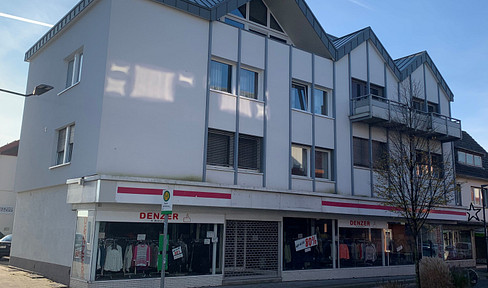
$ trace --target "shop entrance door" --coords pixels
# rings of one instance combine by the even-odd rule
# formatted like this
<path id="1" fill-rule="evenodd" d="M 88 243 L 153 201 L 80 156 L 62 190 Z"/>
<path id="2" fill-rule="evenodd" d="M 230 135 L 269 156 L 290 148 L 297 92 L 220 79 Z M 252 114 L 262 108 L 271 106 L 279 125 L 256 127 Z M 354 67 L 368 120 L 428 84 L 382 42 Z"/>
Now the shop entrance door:
<path id="1" fill-rule="evenodd" d="M 226 222 L 225 243 L 225 256 L 224 281 L 229 281 L 262 278 L 275 278 L 279 277 L 279 239 L 278 235 L 279 229 L 279 223 L 268 221 L 241 221 L 229 220 Z"/>

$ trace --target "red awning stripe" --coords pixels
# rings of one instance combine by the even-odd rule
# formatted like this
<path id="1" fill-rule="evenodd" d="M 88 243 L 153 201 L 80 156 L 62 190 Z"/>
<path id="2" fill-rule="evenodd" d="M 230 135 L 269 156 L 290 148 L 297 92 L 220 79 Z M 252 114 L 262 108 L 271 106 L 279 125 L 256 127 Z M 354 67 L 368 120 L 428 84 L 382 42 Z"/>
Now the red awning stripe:
<path id="1" fill-rule="evenodd" d="M 396 211 L 400 211 L 400 208 L 391 206 L 375 205 L 371 204 L 349 203 L 340 202 L 326 201 L 322 201 L 322 206 L 340 207 L 345 208 L 353 208 L 370 209 L 377 210 Z M 467 214 L 464 212 L 457 211 L 441 210 L 431 210 L 431 212 L 429 213 L 438 214 L 455 215 L 460 216 L 464 216 Z"/>
<path id="2" fill-rule="evenodd" d="M 163 190 L 161 189 L 153 189 L 143 188 L 123 187 L 118 187 L 117 189 L 117 193 L 124 194 L 146 195 L 161 195 L 163 194 Z"/>
<path id="3" fill-rule="evenodd" d="M 173 193 L 174 196 L 185 197 L 196 197 L 201 198 L 220 199 L 231 199 L 232 194 L 228 193 L 220 193 L 206 192 L 188 191 L 174 190 Z"/>

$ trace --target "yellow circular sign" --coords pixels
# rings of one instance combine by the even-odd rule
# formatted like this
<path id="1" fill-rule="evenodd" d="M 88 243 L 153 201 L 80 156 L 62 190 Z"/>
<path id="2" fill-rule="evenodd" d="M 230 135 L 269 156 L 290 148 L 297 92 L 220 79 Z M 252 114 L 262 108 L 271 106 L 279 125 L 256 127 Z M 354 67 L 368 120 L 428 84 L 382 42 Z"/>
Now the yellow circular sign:
<path id="1" fill-rule="evenodd" d="M 165 202 L 169 201 L 170 197 L 170 192 L 167 190 L 165 190 L 163 194 L 163 199 Z"/>

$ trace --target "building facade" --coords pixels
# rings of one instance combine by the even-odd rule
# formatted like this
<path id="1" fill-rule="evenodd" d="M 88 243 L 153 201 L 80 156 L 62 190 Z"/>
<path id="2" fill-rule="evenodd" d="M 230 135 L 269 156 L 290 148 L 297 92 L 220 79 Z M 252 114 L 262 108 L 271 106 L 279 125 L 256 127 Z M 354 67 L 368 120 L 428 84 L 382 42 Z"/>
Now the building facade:
<path id="1" fill-rule="evenodd" d="M 474 244 L 475 256 L 477 263 L 486 263 L 486 246 L 485 235 L 483 229 L 483 225 L 484 215 L 482 209 L 483 209 L 482 185 L 488 185 L 488 159 L 486 150 L 475 141 L 466 131 L 462 131 L 462 139 L 454 141 L 456 165 L 456 179 L 459 189 L 459 193 L 455 200 L 457 206 L 470 206 L 469 210 L 468 221 L 465 225 L 475 230 L 475 239 Z"/>
<path id="2" fill-rule="evenodd" d="M 16 199 L 14 189 L 15 175 L 17 160 L 19 141 L 17 140 L 0 147 L 0 236 L 10 234 L 12 233 L 14 217 L 14 210 Z"/>
<path id="3" fill-rule="evenodd" d="M 443 159 L 452 159 L 454 140 L 461 138 L 461 121 L 451 118 L 452 93 L 426 51 L 393 61 L 370 27 L 339 38 L 326 33 L 303 0 L 163 1 L 82 0 L 25 54 L 30 66 L 27 88 L 46 82 L 57 88 L 39 97 L 26 99 L 16 183 L 18 196 L 11 264 L 31 269 L 75 287 L 111 287 L 115 285 L 159 286 L 158 247 L 162 230 L 161 200 L 164 189 L 173 192 L 173 212 L 169 219 L 169 250 L 166 282 L 172 287 L 198 287 L 260 279 L 287 281 L 330 278 L 413 274 L 411 239 L 404 222 L 374 194 L 374 163 L 377 152 L 388 147 L 392 112 L 413 100 L 431 128 L 420 129 L 422 137 L 431 139 L 432 153 Z M 466 207 L 453 205 L 436 208 L 422 239 L 426 241 L 424 255 L 445 257 L 443 231 L 466 219 Z M 421 87 L 415 99 L 402 93 L 404 87 Z M 460 265 L 474 265 L 474 258 L 464 251 L 465 256 L 457 260 Z"/>

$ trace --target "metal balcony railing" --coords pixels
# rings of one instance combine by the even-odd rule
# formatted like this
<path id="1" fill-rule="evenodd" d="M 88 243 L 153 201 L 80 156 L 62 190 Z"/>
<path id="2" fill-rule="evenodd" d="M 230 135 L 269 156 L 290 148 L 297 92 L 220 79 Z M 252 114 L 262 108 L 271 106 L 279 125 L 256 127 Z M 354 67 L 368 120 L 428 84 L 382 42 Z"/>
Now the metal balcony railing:
<path id="1" fill-rule="evenodd" d="M 379 126 L 401 126 L 408 130 L 414 131 L 438 138 L 441 141 L 453 141 L 461 138 L 461 121 L 435 112 L 427 112 L 414 109 L 403 103 L 391 100 L 373 94 L 369 94 L 364 96 L 358 97 L 351 99 L 351 112 L 350 119 L 354 122 L 363 122 Z M 416 119 L 414 122 L 407 120 L 408 113 L 415 113 L 409 117 Z"/>

